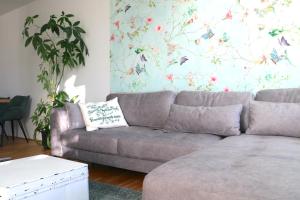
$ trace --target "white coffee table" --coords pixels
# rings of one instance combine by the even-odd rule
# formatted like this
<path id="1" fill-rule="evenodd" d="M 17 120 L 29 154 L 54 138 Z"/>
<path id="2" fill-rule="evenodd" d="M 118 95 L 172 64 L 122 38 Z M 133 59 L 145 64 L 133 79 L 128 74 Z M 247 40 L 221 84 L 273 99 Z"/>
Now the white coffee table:
<path id="1" fill-rule="evenodd" d="M 3 162 L 0 163 L 0 200 L 20 200 L 22 199 L 33 200 L 89 200 L 88 181 L 88 166 L 85 164 L 45 155 L 36 156 L 20 159 Z"/>

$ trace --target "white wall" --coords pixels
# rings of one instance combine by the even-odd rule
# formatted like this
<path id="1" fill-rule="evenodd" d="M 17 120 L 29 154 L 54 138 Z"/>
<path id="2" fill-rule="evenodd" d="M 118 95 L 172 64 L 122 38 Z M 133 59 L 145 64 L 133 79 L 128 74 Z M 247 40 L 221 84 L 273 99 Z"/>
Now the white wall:
<path id="1" fill-rule="evenodd" d="M 110 28 L 110 0 L 38 0 L 16 10 L 0 16 L 0 96 L 31 95 L 32 99 L 32 106 L 31 113 L 39 99 L 45 95 L 40 85 L 36 81 L 36 76 L 38 72 L 40 60 L 32 49 L 24 47 L 24 42 L 21 36 L 22 29 L 25 18 L 30 15 L 40 14 L 41 20 L 47 20 L 51 14 L 60 14 L 62 10 L 74 14 L 77 19 L 81 21 L 83 27 L 87 31 L 86 42 L 91 54 L 87 59 L 86 66 L 75 71 L 69 72 L 66 75 L 65 81 L 62 85 L 71 95 L 80 94 L 81 100 L 92 101 L 103 101 L 110 90 L 109 80 L 110 76 L 109 46 Z M 33 133 L 33 126 L 29 118 L 26 122 L 27 130 L 32 138 Z M 18 136 L 22 136 L 19 130 Z M 10 128 L 6 129 L 10 132 Z"/>

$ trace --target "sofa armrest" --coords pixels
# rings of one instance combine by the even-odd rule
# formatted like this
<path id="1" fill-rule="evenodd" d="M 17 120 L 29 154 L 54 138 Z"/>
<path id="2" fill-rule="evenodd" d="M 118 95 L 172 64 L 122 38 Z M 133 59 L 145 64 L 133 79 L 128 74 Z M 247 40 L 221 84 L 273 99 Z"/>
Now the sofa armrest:
<path id="1" fill-rule="evenodd" d="M 60 136 L 66 132 L 69 128 L 69 118 L 66 110 L 62 108 L 58 108 L 60 109 L 53 109 L 51 115 L 50 119 L 51 135 L 51 154 L 55 156 L 63 156 L 63 151 L 62 144 Z"/>

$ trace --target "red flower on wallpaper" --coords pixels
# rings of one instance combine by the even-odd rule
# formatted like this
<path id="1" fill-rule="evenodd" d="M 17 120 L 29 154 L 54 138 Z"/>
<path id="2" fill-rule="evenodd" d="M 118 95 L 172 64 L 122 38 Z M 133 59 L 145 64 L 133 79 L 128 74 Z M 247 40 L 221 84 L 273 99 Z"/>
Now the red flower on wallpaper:
<path id="1" fill-rule="evenodd" d="M 166 77 L 168 81 L 172 81 L 170 82 L 174 81 L 174 75 L 172 74 L 168 74 Z"/>
<path id="2" fill-rule="evenodd" d="M 149 24 L 153 22 L 153 18 L 150 17 L 146 19 L 146 22 Z"/>
<path id="3" fill-rule="evenodd" d="M 113 33 L 110 38 L 111 41 L 115 41 L 115 35 Z"/>
<path id="4" fill-rule="evenodd" d="M 155 30 L 158 32 L 162 31 L 162 26 L 159 25 L 155 27 Z"/>
<path id="5" fill-rule="evenodd" d="M 229 92 L 230 91 L 228 87 L 225 87 L 224 90 L 224 92 Z"/>
<path id="6" fill-rule="evenodd" d="M 117 22 L 114 22 L 115 27 L 118 29 L 120 28 L 120 21 L 115 21 Z"/>
<path id="7" fill-rule="evenodd" d="M 212 75 L 211 80 L 212 82 L 216 82 L 217 81 L 217 77 L 213 76 Z"/>
<path id="8" fill-rule="evenodd" d="M 224 18 L 224 20 L 232 20 L 232 16 L 233 18 L 231 11 L 232 10 L 229 10 Z"/>

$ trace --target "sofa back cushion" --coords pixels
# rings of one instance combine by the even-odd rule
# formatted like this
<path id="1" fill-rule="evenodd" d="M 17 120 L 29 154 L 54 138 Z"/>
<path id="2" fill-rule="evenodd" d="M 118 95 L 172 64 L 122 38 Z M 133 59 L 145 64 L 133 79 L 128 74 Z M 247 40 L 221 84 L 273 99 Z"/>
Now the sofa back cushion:
<path id="1" fill-rule="evenodd" d="M 300 137 L 300 103 L 279 103 L 259 101 L 253 101 L 250 105 L 250 114 L 249 127 L 246 134 L 261 135 L 283 136 L 296 137 Z"/>
<path id="2" fill-rule="evenodd" d="M 248 92 L 212 92 L 190 91 L 181 91 L 177 96 L 175 102 L 176 104 L 188 106 L 223 106 L 241 104 L 243 105 L 243 108 L 241 116 L 241 132 L 245 132 L 248 127 L 248 121 L 249 105 L 251 100 L 253 100 L 253 96 L 252 93 Z"/>
<path id="3" fill-rule="evenodd" d="M 164 125 L 168 117 L 171 105 L 173 104 L 177 93 L 170 91 L 160 91 L 162 92 L 140 93 L 114 93 L 107 96 L 107 100 L 110 100 L 118 96 L 119 103 L 123 112 L 125 118 L 128 124 L 132 126 L 142 126 L 154 128 L 163 128 Z"/>
<path id="4" fill-rule="evenodd" d="M 295 103 L 300 103 L 300 88 L 292 88 L 290 89 L 276 89 L 262 90 L 258 92 L 257 93 L 255 99 L 257 101 L 276 102 Z"/>
<path id="5" fill-rule="evenodd" d="M 207 134 L 213 134 L 223 136 L 234 136 L 240 134 L 240 118 L 243 106 L 241 104 L 237 105 L 222 106 L 208 107 L 201 106 L 197 107 L 191 106 L 185 106 L 173 104 L 170 111 L 169 117 L 164 127 L 165 130 L 180 132 L 194 133 Z"/>

